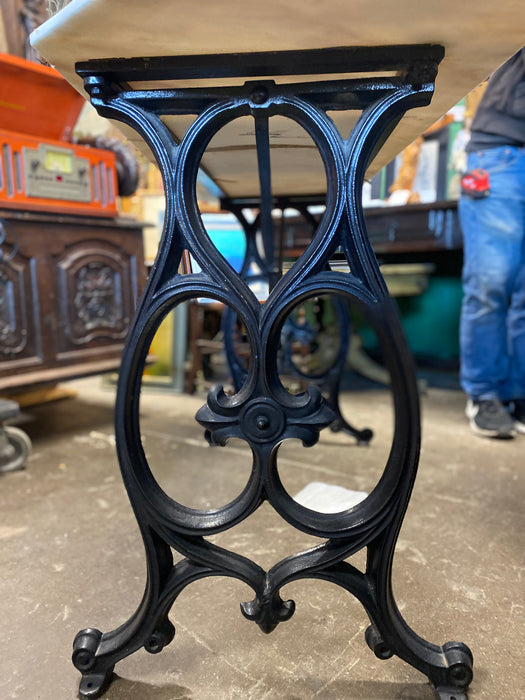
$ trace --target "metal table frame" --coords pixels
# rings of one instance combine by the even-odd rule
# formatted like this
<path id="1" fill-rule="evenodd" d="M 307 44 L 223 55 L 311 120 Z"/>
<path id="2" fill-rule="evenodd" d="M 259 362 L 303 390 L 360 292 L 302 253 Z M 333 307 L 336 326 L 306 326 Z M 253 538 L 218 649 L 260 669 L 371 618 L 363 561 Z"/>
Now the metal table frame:
<path id="1" fill-rule="evenodd" d="M 397 655 L 429 677 L 441 699 L 463 699 L 472 677 L 472 654 L 463 643 L 449 642 L 439 647 L 420 638 L 403 620 L 393 597 L 391 575 L 394 548 L 416 475 L 420 445 L 420 410 L 414 368 L 395 306 L 387 292 L 366 233 L 361 203 L 361 190 L 367 166 L 407 110 L 430 103 L 443 47 L 427 45 L 162 58 L 97 60 L 76 65 L 99 114 L 122 121 L 133 127 L 149 144 L 163 175 L 166 194 L 166 214 L 161 246 L 129 336 L 122 361 L 116 407 L 117 450 L 123 477 L 145 544 L 148 573 L 143 599 L 135 613 L 119 629 L 103 634 L 94 628 L 81 631 L 75 639 L 73 661 L 82 674 L 80 697 L 97 698 L 110 683 L 115 663 L 142 647 L 155 654 L 173 640 L 174 628 L 167 615 L 180 592 L 195 580 L 213 575 L 238 578 L 254 590 L 254 600 L 241 603 L 242 613 L 267 633 L 292 616 L 296 604 L 279 596 L 284 584 L 307 577 L 330 581 L 350 592 L 362 603 L 371 621 L 365 640 L 380 660 Z M 278 448 L 283 441 L 293 437 L 309 447 L 317 442 L 321 430 L 332 423 L 336 414 L 315 385 L 293 397 L 278 379 L 277 355 L 282 325 L 295 306 L 321 293 L 353 303 L 367 316 L 381 343 L 391 379 L 395 418 L 392 446 L 381 478 L 366 499 L 347 511 L 327 515 L 302 506 L 287 493 L 278 475 Z M 151 339 L 165 315 L 180 302 L 199 296 L 211 297 L 231 307 L 243 323 L 251 349 L 251 363 L 236 393 L 229 397 L 219 388 L 211 392 L 196 417 L 213 444 L 224 445 L 233 436 L 249 443 L 254 457 L 251 475 L 242 493 L 226 506 L 209 511 L 187 508 L 168 496 L 159 486 L 150 469 L 140 440 L 139 401 L 142 371 Z M 324 164 L 327 186 L 326 209 L 310 244 L 285 277 L 273 276 L 267 301 L 261 305 L 244 281 L 215 249 L 203 226 L 196 201 L 196 181 L 201 158 L 213 135 L 231 120 L 249 115 L 254 119 L 261 194 L 260 217 L 266 259 L 272 266 L 271 219 L 272 201 L 269 118 L 279 114 L 296 121 L 312 138 Z M 207 536 L 229 529 L 250 516 L 266 499 L 291 526 L 324 540 L 321 545 L 283 559 L 266 572 L 250 559 L 210 543 Z M 172 89 L 131 89 L 129 82 L 219 77 L 224 81 L 237 76 L 258 79 L 235 87 Z M 275 85 L 270 76 L 356 73 L 382 71 L 384 76 Z M 360 110 L 359 120 L 348 139 L 343 138 L 325 112 L 342 109 Z M 178 144 L 163 122 L 162 114 L 195 114 L 196 120 Z M 203 272 L 190 275 L 180 273 L 180 262 L 186 250 L 195 258 Z M 329 258 L 338 249 L 348 261 L 350 273 L 328 270 Z M 362 573 L 347 560 L 366 547 L 367 569 Z M 171 548 L 184 556 L 174 566 Z"/>

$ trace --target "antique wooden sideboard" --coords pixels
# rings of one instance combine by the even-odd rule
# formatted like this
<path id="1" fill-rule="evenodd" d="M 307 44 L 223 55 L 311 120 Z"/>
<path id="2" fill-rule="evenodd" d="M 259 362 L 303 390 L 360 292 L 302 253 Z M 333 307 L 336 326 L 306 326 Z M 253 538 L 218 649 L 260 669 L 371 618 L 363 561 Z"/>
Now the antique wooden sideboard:
<path id="1" fill-rule="evenodd" d="M 9 393 L 17 389 L 107 371 L 119 367 L 125 338 L 138 296 L 144 287 L 146 276 L 143 256 L 142 225 L 131 219 L 73 216 L 0 210 L 0 392 Z"/>

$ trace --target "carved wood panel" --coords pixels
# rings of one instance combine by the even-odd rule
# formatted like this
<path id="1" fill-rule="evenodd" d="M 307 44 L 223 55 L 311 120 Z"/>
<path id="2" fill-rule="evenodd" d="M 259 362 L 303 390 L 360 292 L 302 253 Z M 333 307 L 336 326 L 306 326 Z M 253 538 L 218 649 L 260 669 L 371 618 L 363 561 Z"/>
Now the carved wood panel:
<path id="1" fill-rule="evenodd" d="M 133 289 L 133 280 L 136 276 L 136 260 L 125 251 L 107 242 L 95 241 L 79 243 L 68 247 L 64 253 L 57 261 L 57 269 L 58 297 L 60 301 L 59 330 L 58 344 L 59 352 L 65 352 L 93 344 L 101 340 L 123 341 L 126 333 L 134 306 Z"/>
<path id="2" fill-rule="evenodd" d="M 0 360 L 6 368 L 13 363 L 36 364 L 41 363 L 40 350 L 38 307 L 36 293 L 34 259 L 19 252 L 17 231 L 0 220 Z"/>
<path id="3" fill-rule="evenodd" d="M 33 312 L 36 305 L 32 303 L 33 299 L 33 291 L 31 283 L 31 270 L 29 265 L 19 267 L 10 262 L 9 264 L 0 264 L 0 360 L 4 361 L 11 360 L 33 359 L 35 363 L 41 362 L 38 356 L 38 339 L 36 331 L 37 323 Z"/>

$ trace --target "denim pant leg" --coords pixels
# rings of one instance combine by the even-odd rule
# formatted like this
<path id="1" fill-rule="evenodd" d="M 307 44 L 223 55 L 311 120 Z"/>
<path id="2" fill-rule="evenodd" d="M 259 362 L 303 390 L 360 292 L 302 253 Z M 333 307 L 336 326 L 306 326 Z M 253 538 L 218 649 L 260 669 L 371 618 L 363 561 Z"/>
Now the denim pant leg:
<path id="1" fill-rule="evenodd" d="M 475 199 L 465 196 L 460 199 L 459 211 L 464 240 L 463 297 L 460 331 L 461 361 L 461 384 L 465 392 L 473 398 L 519 398 L 513 392 L 525 395 L 525 376 L 519 376 L 524 361 L 525 345 L 524 309 L 525 295 L 522 288 L 516 295 L 516 286 L 524 283 L 525 195 L 525 154 L 521 148 L 503 147 L 469 154 L 468 169 L 483 168 L 489 173 L 491 191 L 487 198 Z"/>
<path id="2" fill-rule="evenodd" d="M 508 345 L 509 359 L 509 370 L 506 384 L 502 390 L 503 400 L 510 399 L 525 399 L 525 265 L 523 261 L 512 292 L 511 306 L 507 318 Z M 525 253 L 522 249 L 522 255 L 525 259 Z"/>

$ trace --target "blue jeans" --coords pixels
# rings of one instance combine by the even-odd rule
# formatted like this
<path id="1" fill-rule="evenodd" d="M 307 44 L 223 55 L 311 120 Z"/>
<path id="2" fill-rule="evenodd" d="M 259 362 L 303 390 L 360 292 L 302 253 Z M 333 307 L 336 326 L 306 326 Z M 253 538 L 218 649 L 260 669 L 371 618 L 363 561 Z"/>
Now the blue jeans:
<path id="1" fill-rule="evenodd" d="M 489 399 L 498 398 L 503 401 L 525 397 L 525 149 L 516 147 L 498 147 L 468 154 L 468 170 L 482 168 L 490 174 L 490 195 L 484 199 L 474 199 L 462 194 L 459 205 L 459 213 L 464 239 L 463 296 L 460 330 L 461 364 L 460 380 L 463 389 L 472 399 Z"/>

